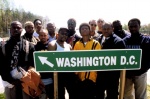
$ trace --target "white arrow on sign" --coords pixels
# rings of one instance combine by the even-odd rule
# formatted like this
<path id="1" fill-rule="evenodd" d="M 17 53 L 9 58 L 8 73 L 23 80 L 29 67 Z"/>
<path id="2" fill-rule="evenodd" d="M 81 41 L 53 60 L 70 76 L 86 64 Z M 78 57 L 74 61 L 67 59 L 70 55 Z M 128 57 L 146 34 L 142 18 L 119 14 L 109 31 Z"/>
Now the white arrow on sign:
<path id="1" fill-rule="evenodd" d="M 43 65 L 44 63 L 50 66 L 51 67 L 53 67 L 55 65 L 51 63 L 52 62 L 47 61 L 47 57 L 38 56 L 38 57 Z"/>

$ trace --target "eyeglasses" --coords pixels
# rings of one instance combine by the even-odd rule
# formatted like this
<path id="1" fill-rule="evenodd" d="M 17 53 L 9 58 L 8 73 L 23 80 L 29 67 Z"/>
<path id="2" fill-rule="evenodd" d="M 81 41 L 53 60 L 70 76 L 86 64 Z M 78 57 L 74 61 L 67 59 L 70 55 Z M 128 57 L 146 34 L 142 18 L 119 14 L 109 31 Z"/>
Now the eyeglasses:
<path id="1" fill-rule="evenodd" d="M 99 23 L 103 23 L 103 21 L 96 21 Z"/>
<path id="2" fill-rule="evenodd" d="M 98 25 L 94 24 L 90 24 L 91 26 L 95 26 L 96 27 Z"/>

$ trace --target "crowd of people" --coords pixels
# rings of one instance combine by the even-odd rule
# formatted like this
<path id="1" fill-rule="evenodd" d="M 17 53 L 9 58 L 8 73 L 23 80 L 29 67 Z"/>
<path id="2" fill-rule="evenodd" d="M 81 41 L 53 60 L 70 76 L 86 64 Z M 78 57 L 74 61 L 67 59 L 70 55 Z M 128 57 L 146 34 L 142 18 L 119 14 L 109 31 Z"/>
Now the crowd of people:
<path id="1" fill-rule="evenodd" d="M 150 61 L 148 57 L 150 56 L 150 37 L 143 34 L 139 32 L 141 23 L 138 18 L 134 18 L 128 21 L 128 25 L 129 31 L 123 30 L 121 23 L 118 19 L 112 22 L 107 22 L 100 18 L 97 20 L 92 19 L 88 22 L 80 24 L 78 32 L 76 29 L 76 20 L 73 18 L 71 18 L 66 22 L 68 27 L 60 27 L 57 34 L 55 24 L 51 22 L 48 23 L 46 28 L 44 29 L 42 25 L 42 21 L 40 19 L 36 19 L 32 22 L 28 21 L 24 23 L 24 27 L 19 21 L 13 21 L 10 25 L 10 38 L 6 41 L 0 40 L 0 57 L 1 63 L 0 70 L 0 74 L 4 83 L 5 91 L 4 91 L 6 99 L 54 99 L 54 73 L 48 72 L 37 72 L 35 69 L 33 54 L 34 51 L 60 51 L 83 50 L 92 50 L 115 49 L 142 49 L 141 68 L 138 70 L 127 70 L 126 74 L 124 92 L 124 99 L 147 99 L 147 72 L 150 67 Z M 102 71 L 97 70 L 97 71 L 70 72 L 62 72 L 58 73 L 58 99 L 65 99 L 65 90 L 67 90 L 69 95 L 69 99 L 118 99 L 119 91 L 120 70 Z M 25 34 L 21 36 L 23 28 L 25 28 Z"/>

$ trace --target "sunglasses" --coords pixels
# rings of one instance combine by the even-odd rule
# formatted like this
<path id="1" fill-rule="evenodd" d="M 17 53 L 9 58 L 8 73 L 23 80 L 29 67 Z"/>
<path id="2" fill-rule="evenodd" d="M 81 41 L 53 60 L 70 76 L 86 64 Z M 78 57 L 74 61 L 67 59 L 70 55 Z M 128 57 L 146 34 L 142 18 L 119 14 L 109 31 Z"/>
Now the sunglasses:
<path id="1" fill-rule="evenodd" d="M 103 23 L 103 21 L 98 21 L 98 23 Z"/>
<path id="2" fill-rule="evenodd" d="M 96 27 L 98 25 L 94 24 L 90 24 L 91 26 L 95 26 Z"/>

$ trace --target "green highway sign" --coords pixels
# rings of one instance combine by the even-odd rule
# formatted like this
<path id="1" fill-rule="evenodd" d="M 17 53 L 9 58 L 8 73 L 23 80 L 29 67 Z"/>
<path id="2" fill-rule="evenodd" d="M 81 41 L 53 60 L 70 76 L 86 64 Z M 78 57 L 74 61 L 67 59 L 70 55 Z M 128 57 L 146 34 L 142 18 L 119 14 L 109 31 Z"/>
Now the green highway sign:
<path id="1" fill-rule="evenodd" d="M 35 51 L 34 54 L 34 61 L 36 70 L 40 72 L 66 72 L 85 71 L 95 71 L 118 70 L 122 70 L 126 69 L 129 70 L 136 69 L 140 69 L 141 65 L 141 50 L 139 49 L 121 49 L 117 50 L 113 49 L 115 50 L 96 50 L 72 51 Z"/>

